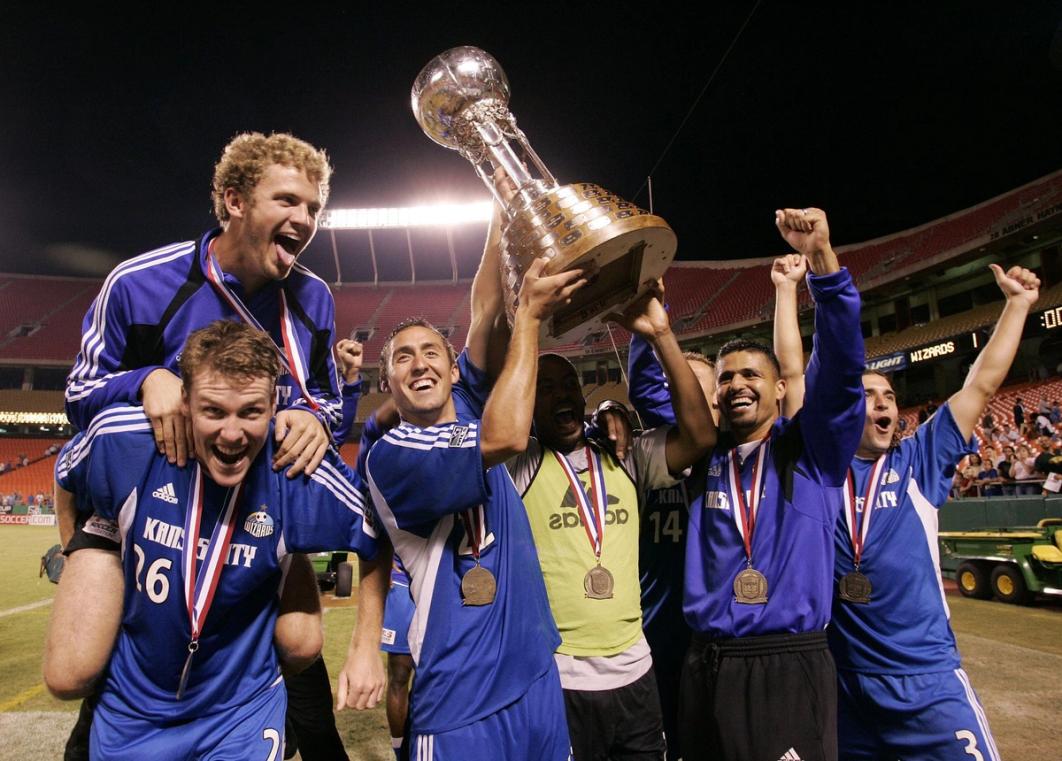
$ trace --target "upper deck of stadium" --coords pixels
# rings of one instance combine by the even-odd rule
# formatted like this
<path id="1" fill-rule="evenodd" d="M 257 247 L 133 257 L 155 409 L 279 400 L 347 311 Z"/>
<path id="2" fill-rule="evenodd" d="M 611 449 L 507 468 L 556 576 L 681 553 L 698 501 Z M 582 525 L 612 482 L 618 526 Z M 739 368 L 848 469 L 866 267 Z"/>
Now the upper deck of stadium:
<path id="1" fill-rule="evenodd" d="M 865 298 L 905 283 L 917 288 L 920 275 L 990 255 L 1000 259 L 1027 250 L 1032 239 L 1043 237 L 1045 246 L 1062 238 L 1062 170 L 981 203 L 916 227 L 868 241 L 837 247 L 840 260 L 852 273 Z M 77 352 L 82 318 L 101 285 L 102 280 L 0 274 L 0 366 L 70 367 Z M 666 276 L 667 297 L 679 338 L 686 341 L 733 333 L 768 322 L 773 308 L 773 291 L 768 274 L 772 257 L 785 252 L 780 249 L 766 257 L 728 261 L 677 262 Z M 424 316 L 446 332 L 455 346 L 463 345 L 468 326 L 470 279 L 332 285 L 338 335 L 362 333 L 368 359 L 376 358 L 391 327 L 406 316 Z M 1002 304 L 979 306 L 949 318 L 867 337 L 867 354 L 871 358 L 930 341 L 937 335 L 947 335 L 992 324 Z M 611 337 L 606 333 L 592 335 L 582 344 L 562 347 L 561 352 L 585 357 L 612 351 L 612 341 L 625 346 L 629 335 L 617 327 Z M 1046 282 L 1039 308 L 1062 304 L 1062 283 Z M 801 294 L 803 308 L 811 306 L 806 292 Z"/>

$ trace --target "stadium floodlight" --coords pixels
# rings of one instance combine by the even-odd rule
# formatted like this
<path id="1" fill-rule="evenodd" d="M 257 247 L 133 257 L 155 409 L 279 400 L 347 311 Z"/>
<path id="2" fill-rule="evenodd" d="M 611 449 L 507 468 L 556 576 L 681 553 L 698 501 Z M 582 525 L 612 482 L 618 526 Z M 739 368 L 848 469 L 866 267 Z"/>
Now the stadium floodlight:
<path id="1" fill-rule="evenodd" d="M 326 229 L 340 230 L 345 229 L 361 229 L 370 230 L 421 227 L 448 227 L 472 223 L 486 223 L 491 219 L 493 202 L 489 200 L 473 203 L 387 208 L 335 209 L 325 210 L 320 225 Z"/>

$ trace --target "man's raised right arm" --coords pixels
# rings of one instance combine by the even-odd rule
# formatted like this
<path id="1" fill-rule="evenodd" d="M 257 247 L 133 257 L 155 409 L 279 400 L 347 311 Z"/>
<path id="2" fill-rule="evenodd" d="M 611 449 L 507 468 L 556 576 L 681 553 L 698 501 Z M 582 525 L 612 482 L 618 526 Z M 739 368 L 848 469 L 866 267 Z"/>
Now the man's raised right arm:
<path id="1" fill-rule="evenodd" d="M 837 486 L 842 484 L 862 433 L 865 408 L 862 382 L 865 354 L 860 325 L 860 297 L 848 272 L 840 268 L 830 241 L 829 229 L 825 213 L 818 208 L 786 209 L 776 212 L 776 224 L 782 237 L 799 253 L 807 257 L 809 268 L 808 285 L 816 304 L 813 350 L 805 373 L 806 385 L 801 431 L 808 451 L 826 485 Z"/>
<path id="2" fill-rule="evenodd" d="M 570 302 L 572 294 L 587 283 L 582 270 L 568 270 L 552 276 L 542 276 L 546 260 L 539 258 L 532 263 L 525 274 L 519 296 L 519 303 L 504 365 L 485 407 L 482 420 L 481 449 L 484 467 L 502 463 L 526 449 L 531 427 L 537 378 L 540 325 L 556 307 Z"/>

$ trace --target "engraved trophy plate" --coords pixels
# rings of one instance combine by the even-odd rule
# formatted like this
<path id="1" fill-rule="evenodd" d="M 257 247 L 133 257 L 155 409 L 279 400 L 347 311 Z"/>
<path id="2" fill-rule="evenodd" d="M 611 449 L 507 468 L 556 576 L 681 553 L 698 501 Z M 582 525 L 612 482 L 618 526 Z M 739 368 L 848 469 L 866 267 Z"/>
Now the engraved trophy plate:
<path id="1" fill-rule="evenodd" d="M 744 604 L 765 604 L 767 600 L 767 581 L 764 575 L 758 571 L 750 567 L 738 574 L 734 582 L 733 587 L 736 602 Z"/>
<path id="2" fill-rule="evenodd" d="M 494 601 L 496 593 L 496 581 L 492 573 L 481 565 L 476 565 L 463 575 L 461 582 L 461 589 L 464 606 L 478 606 L 489 605 Z"/>
<path id="3" fill-rule="evenodd" d="M 593 599 L 609 599 L 613 597 L 614 587 L 614 579 L 611 573 L 601 565 L 597 565 L 589 570 L 584 577 L 584 589 L 587 597 Z"/>
<path id="4" fill-rule="evenodd" d="M 646 283 L 662 276 L 674 257 L 677 238 L 664 220 L 590 183 L 560 185 L 532 149 L 508 108 L 509 84 L 498 62 L 483 50 L 465 46 L 445 51 L 426 65 L 416 79 L 411 94 L 412 108 L 419 124 L 432 140 L 459 153 L 472 163 L 478 175 L 498 201 L 504 205 L 507 219 L 502 230 L 503 275 L 507 316 L 512 323 L 524 272 L 536 257 L 547 258 L 546 275 L 578 267 L 589 267 L 596 273 L 590 283 L 574 295 L 572 303 L 543 324 L 541 342 L 543 348 L 575 344 L 603 330 L 603 315 L 623 308 L 646 290 Z M 494 170 L 502 166 L 517 188 L 517 196 L 505 205 L 492 180 Z"/>
<path id="5" fill-rule="evenodd" d="M 866 604 L 870 602 L 872 587 L 867 576 L 858 571 L 853 571 L 844 575 L 839 582 L 839 595 L 842 600 L 858 604 Z"/>

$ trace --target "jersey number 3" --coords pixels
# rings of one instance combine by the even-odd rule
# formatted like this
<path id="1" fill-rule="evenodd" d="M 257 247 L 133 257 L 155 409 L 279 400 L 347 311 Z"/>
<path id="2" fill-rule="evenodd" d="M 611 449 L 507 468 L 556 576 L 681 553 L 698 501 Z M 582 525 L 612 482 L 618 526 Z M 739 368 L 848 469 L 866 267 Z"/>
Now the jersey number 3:
<path id="1" fill-rule="evenodd" d="M 962 730 L 954 732 L 956 739 L 967 743 L 964 749 L 966 754 L 974 757 L 978 761 L 984 761 L 984 757 L 977 747 L 977 738 L 975 734 L 968 730 Z"/>

